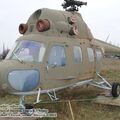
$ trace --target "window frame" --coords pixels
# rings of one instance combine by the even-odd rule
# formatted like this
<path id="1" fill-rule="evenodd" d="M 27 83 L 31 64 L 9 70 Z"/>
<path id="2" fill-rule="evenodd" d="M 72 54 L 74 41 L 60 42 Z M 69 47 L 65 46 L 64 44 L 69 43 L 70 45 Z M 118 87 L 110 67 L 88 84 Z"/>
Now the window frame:
<path id="1" fill-rule="evenodd" d="M 16 53 L 16 51 L 18 48 L 22 43 L 23 42 L 29 42 L 33 43 L 31 42 L 36 43 L 43 44 L 44 46 L 44 50 L 45 48 L 44 53 L 43 55 L 42 53 L 42 58 L 40 58 L 40 51 L 39 49 L 38 59 L 36 60 L 34 59 L 33 61 L 29 61 L 25 60 L 25 62 L 31 62 L 38 63 L 42 63 L 46 53 L 47 48 L 46 50 L 47 46 L 46 48 L 46 43 L 45 43 L 41 41 L 27 40 L 19 40 L 21 41 L 17 41 L 14 48 L 11 50 L 6 58 L 6 59 L 13 60 L 11 59 L 15 60 L 18 58 L 14 59 L 13 57 L 14 57 L 13 53 L 17 54 Z M 24 61 L 24 60 L 23 59 L 23 61 Z"/>
<path id="2" fill-rule="evenodd" d="M 81 64 L 83 61 L 83 53 L 81 47 L 78 45 L 74 45 L 73 47 L 73 51 L 74 63 L 77 64 Z M 77 48 L 77 50 L 79 50 L 79 57 L 78 55 L 78 51 L 75 53 L 75 49 Z M 77 52 L 77 57 L 75 56 L 76 54 Z M 79 60 L 78 61 L 78 59 L 79 59 Z"/>
<path id="3" fill-rule="evenodd" d="M 66 66 L 67 64 L 67 59 L 65 46 L 61 44 L 52 44 L 51 48 L 50 46 L 50 51 L 48 55 L 48 64 L 49 66 L 54 68 L 56 67 L 59 68 L 57 67 L 62 67 L 62 68 Z M 50 62 L 50 58 L 52 50 L 54 47 L 58 47 L 56 46 L 63 48 L 62 50 L 64 51 L 64 55 L 65 59 L 64 57 L 65 61 L 65 64 L 61 65 L 63 64 L 55 64 L 53 63 L 56 63 L 56 61 L 53 62 L 52 60 L 53 64 L 49 64 L 51 63 Z M 59 62 L 62 63 L 62 61 Z M 62 59 L 62 56 L 61 57 Z M 53 57 L 52 56 L 52 58 L 53 58 Z"/>

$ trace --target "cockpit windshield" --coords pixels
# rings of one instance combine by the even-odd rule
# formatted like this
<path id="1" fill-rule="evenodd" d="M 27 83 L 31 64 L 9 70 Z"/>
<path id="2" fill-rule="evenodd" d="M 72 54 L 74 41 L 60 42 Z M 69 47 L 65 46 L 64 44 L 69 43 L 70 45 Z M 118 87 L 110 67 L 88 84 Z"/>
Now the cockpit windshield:
<path id="1" fill-rule="evenodd" d="M 44 58 L 45 50 L 46 50 L 45 47 L 44 43 L 37 42 L 31 41 L 22 41 L 18 43 L 18 44 L 10 56 L 10 59 L 17 59 L 15 60 L 19 59 L 20 60 L 30 62 L 28 61 L 33 62 L 42 62 L 43 56 Z"/>

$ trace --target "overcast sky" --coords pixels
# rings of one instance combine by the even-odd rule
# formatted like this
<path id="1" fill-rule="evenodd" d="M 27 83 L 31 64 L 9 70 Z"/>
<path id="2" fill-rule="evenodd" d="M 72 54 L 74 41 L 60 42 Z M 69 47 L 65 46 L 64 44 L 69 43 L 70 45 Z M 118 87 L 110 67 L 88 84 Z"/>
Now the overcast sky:
<path id="1" fill-rule="evenodd" d="M 62 10 L 61 4 L 63 3 L 63 0 L 0 0 L 0 49 L 2 48 L 3 42 L 10 49 L 14 42 L 20 35 L 18 31 L 18 27 L 20 23 L 26 23 L 27 20 L 30 15 L 36 10 L 42 8 L 46 8 L 57 9 Z M 87 6 L 83 6 L 79 11 L 82 15 L 84 20 L 85 20 L 92 32 L 95 37 L 104 41 L 105 41 L 108 36 L 109 35 L 110 35 L 108 41 L 116 45 L 118 44 L 120 47 L 120 0 L 83 0 L 89 3 L 88 4 Z"/>

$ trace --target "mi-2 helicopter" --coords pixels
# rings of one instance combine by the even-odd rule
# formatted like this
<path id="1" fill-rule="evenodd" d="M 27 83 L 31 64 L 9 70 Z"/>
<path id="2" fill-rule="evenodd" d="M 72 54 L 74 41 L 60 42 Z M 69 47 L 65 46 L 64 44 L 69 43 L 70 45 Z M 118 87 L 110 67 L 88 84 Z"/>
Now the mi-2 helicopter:
<path id="1" fill-rule="evenodd" d="M 24 24 L 20 24 L 19 31 L 23 36 L 17 39 L 14 46 L 7 55 L 6 59 L 0 62 L 0 83 L 1 92 L 5 91 L 11 94 L 17 95 L 21 96 L 20 103 L 20 107 L 25 111 L 27 108 L 25 102 L 25 96 L 30 95 L 37 95 L 36 103 L 39 103 L 40 99 L 40 94 L 45 93 L 53 100 L 58 100 L 56 93 L 56 91 L 69 87 L 76 86 L 84 85 L 88 84 L 110 91 L 113 97 L 118 97 L 120 92 L 119 87 L 120 89 L 120 83 L 113 83 L 112 85 L 104 78 L 100 75 L 102 60 L 104 53 L 103 47 L 96 43 L 94 38 L 90 30 L 87 25 L 82 18 L 81 14 L 78 12 L 78 8 L 88 3 L 74 0 L 66 0 L 62 5 L 65 11 L 54 10 L 48 9 L 40 9 L 36 11 L 29 17 L 28 21 Z M 101 79 L 100 81 L 93 80 L 97 74 Z"/>

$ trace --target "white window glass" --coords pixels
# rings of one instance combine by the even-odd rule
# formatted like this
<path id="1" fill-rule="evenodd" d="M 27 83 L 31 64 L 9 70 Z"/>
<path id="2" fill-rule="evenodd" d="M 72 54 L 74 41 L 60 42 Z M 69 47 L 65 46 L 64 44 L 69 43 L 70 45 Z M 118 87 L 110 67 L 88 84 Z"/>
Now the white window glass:
<path id="1" fill-rule="evenodd" d="M 87 48 L 88 54 L 89 62 L 94 62 L 94 53 L 92 48 Z"/>
<path id="2" fill-rule="evenodd" d="M 57 46 L 53 46 L 50 52 L 49 61 L 48 59 L 48 64 L 52 66 L 57 66 L 55 67 L 60 66 L 65 66 L 66 64 L 66 60 L 65 51 L 63 46 L 55 45 Z"/>
<path id="3" fill-rule="evenodd" d="M 73 48 L 74 52 L 74 57 L 75 63 L 81 63 L 82 61 L 82 51 L 80 47 L 78 46 L 74 46 L 74 50 Z"/>
<path id="4" fill-rule="evenodd" d="M 101 61 L 102 57 L 102 54 L 100 50 L 97 50 L 96 53 L 96 58 L 98 62 Z"/>
<path id="5" fill-rule="evenodd" d="M 29 41 L 22 41 L 20 42 L 19 42 L 16 48 L 13 52 L 11 56 L 11 59 L 18 59 L 18 58 L 24 61 L 38 62 L 42 62 L 45 52 L 45 48 L 46 49 L 44 44 L 39 42 Z"/>

